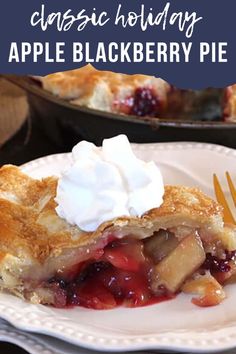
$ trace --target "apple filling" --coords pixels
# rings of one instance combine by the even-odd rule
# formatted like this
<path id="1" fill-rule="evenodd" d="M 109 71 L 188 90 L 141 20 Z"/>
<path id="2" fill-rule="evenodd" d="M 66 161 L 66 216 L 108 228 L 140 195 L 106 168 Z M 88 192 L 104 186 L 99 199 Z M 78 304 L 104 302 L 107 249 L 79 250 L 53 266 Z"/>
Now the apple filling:
<path id="1" fill-rule="evenodd" d="M 60 308 L 79 306 L 96 309 L 110 309 L 122 305 L 128 307 L 139 307 L 159 302 L 173 298 L 179 291 L 199 295 L 191 301 L 198 306 L 211 306 L 219 303 L 226 297 L 220 284 L 225 282 L 235 270 L 235 258 L 236 252 L 223 251 L 221 259 L 206 252 L 197 230 L 182 239 L 176 236 L 174 232 L 167 230 L 160 230 L 145 240 L 138 240 L 129 236 L 122 239 L 115 239 L 111 237 L 109 242 L 96 258 L 83 261 L 66 271 L 58 272 L 50 279 L 40 284 L 36 291 L 45 302 Z"/>

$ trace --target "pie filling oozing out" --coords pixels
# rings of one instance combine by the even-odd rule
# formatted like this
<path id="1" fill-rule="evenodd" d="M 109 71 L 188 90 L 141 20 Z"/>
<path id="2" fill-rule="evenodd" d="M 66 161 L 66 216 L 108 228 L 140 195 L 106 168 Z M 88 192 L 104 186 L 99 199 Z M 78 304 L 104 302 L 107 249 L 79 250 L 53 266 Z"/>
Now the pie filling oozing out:
<path id="1" fill-rule="evenodd" d="M 171 294 L 164 293 L 157 297 L 152 293 L 151 286 L 151 272 L 154 265 L 150 257 L 144 254 L 144 245 L 142 241 L 128 238 L 119 241 L 115 240 L 109 243 L 101 253 L 100 257 L 96 260 L 89 260 L 77 266 L 64 277 L 59 275 L 52 278 L 45 285 L 46 287 L 53 288 L 55 292 L 55 305 L 60 307 L 78 305 L 91 308 L 100 309 L 109 309 L 121 304 L 133 307 L 145 305 L 154 302 L 160 301 L 171 296 Z"/>
<path id="2" fill-rule="evenodd" d="M 94 232 L 84 232 L 60 218 L 55 211 L 56 204 L 55 199 L 57 178 L 47 178 L 41 181 L 32 179 L 13 166 L 5 166 L 0 169 L 0 287 L 33 303 L 39 303 L 65 308 L 77 305 L 95 309 L 109 309 L 121 305 L 131 307 L 142 306 L 173 298 L 181 291 L 193 295 L 192 303 L 201 306 L 211 306 L 221 303 L 226 296 L 222 286 L 234 277 L 236 270 L 236 233 L 233 225 L 224 226 L 222 219 L 222 209 L 218 204 L 196 189 L 177 186 L 166 186 L 163 204 L 159 208 L 151 210 L 140 218 L 132 217 L 121 217 L 104 223 Z"/>
<path id="3" fill-rule="evenodd" d="M 183 283 L 186 289 L 195 279 L 183 282 L 196 271 L 195 286 L 200 288 L 196 292 L 202 291 L 201 297 L 192 299 L 194 304 L 201 306 L 215 305 L 223 300 L 225 296 L 220 284 L 210 274 L 223 281 L 232 270 L 230 263 L 234 264 L 236 252 L 222 252 L 222 259 L 209 254 L 205 255 L 201 241 L 197 233 L 189 236 L 180 244 L 172 232 L 161 230 L 145 241 L 129 238 L 111 241 L 101 252 L 98 259 L 89 260 L 75 266 L 64 275 L 58 274 L 41 285 L 53 292 L 54 304 L 57 308 L 77 305 L 97 309 L 109 309 L 121 305 L 132 307 L 143 306 L 156 303 L 173 298 L 176 293 L 180 291 Z M 187 262 L 179 263 L 179 257 L 189 258 Z M 211 287 L 210 293 L 207 292 L 207 287 Z M 182 252 L 188 252 L 184 256 Z"/>

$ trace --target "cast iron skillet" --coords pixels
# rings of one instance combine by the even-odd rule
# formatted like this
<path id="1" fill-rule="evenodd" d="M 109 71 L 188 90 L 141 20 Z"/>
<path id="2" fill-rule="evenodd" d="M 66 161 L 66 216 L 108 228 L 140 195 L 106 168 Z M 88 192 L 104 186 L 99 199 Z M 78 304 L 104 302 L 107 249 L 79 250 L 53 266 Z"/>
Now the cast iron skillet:
<path id="1" fill-rule="evenodd" d="M 143 118 L 132 116 L 125 116 L 77 106 L 59 98 L 46 91 L 33 79 L 27 76 L 3 75 L 4 78 L 13 83 L 26 90 L 30 107 L 30 111 L 32 119 L 38 119 L 44 128 L 45 132 L 55 144 L 61 147 L 65 144 L 72 146 L 82 138 L 100 145 L 102 139 L 114 136 L 118 134 L 126 134 L 131 142 L 147 143 L 152 142 L 179 141 L 192 141 L 207 142 L 225 145 L 236 148 L 236 124 L 217 121 L 204 121 L 173 119 Z"/>

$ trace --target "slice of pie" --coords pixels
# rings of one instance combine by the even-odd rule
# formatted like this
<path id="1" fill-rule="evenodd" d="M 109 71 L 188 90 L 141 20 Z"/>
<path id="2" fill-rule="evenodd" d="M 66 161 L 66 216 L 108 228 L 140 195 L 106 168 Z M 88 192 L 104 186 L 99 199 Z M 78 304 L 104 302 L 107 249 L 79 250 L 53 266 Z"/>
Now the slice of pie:
<path id="1" fill-rule="evenodd" d="M 172 298 L 181 291 L 198 295 L 192 301 L 199 306 L 207 306 L 219 304 L 226 297 L 222 286 L 235 272 L 236 231 L 232 226 L 224 226 L 222 219 L 222 208 L 215 202 L 196 189 L 178 186 L 166 186 L 163 204 L 159 208 L 151 210 L 139 218 L 121 217 L 104 223 L 94 232 L 88 233 L 70 225 L 58 216 L 55 211 L 56 204 L 55 200 L 57 179 L 52 177 L 41 180 L 35 180 L 24 174 L 16 167 L 10 165 L 0 168 L 0 288 L 32 302 L 51 305 L 62 308 L 77 305 L 95 309 L 107 309 L 122 305 L 133 307 L 145 305 Z"/>

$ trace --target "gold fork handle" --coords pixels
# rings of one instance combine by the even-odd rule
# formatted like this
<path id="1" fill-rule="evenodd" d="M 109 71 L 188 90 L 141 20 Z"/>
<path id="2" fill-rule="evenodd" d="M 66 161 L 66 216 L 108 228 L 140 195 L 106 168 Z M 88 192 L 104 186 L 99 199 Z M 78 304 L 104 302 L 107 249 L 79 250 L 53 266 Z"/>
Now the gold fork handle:
<path id="1" fill-rule="evenodd" d="M 236 223 L 233 216 L 228 204 L 227 200 L 226 200 L 225 196 L 218 179 L 216 175 L 214 173 L 213 180 L 214 186 L 216 198 L 218 202 L 218 203 L 222 205 L 224 210 L 224 222 L 226 223 L 233 224 L 231 223 L 236 224 Z"/>
<path id="2" fill-rule="evenodd" d="M 227 179 L 231 194 L 235 207 L 236 207 L 236 189 L 233 182 L 231 177 L 229 173 L 230 172 L 226 172 L 226 175 Z"/>

